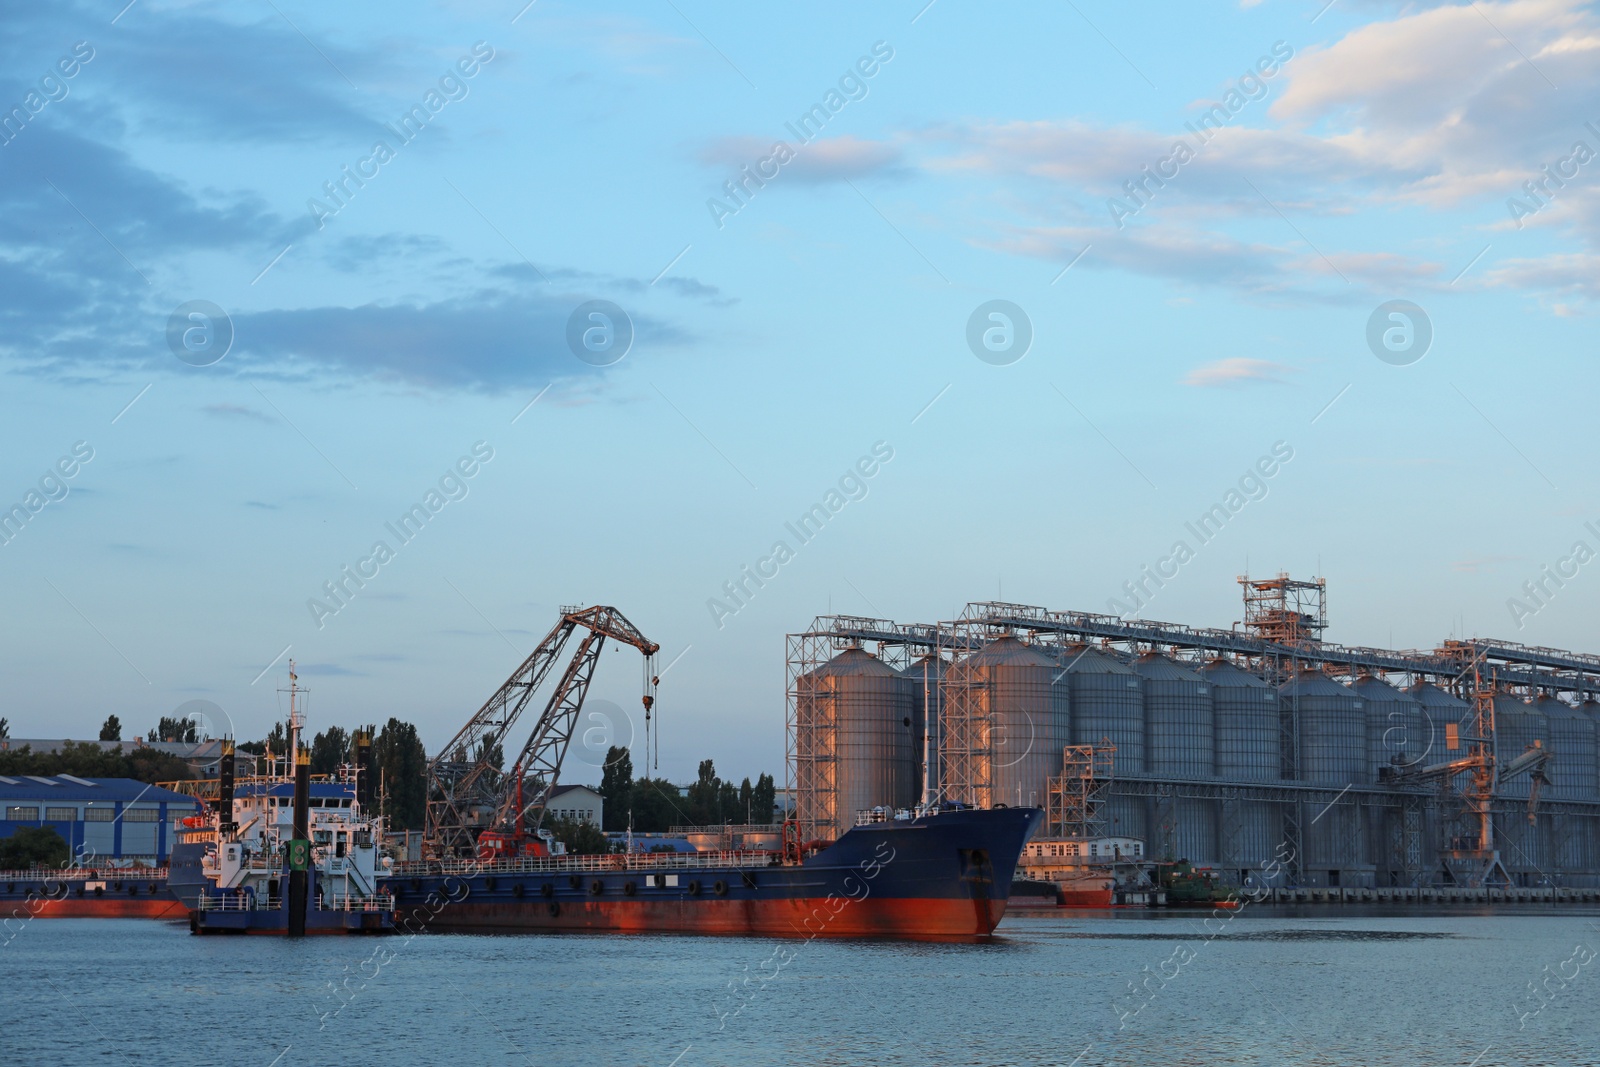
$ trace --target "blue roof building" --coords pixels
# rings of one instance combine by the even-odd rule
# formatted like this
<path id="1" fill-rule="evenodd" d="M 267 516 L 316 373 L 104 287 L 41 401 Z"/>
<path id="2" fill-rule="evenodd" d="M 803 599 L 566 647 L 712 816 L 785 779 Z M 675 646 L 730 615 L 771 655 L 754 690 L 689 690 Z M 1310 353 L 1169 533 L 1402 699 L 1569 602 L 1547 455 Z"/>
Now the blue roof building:
<path id="1" fill-rule="evenodd" d="M 0 775 L 0 838 L 11 836 L 20 827 L 53 826 L 86 865 L 116 860 L 146 861 L 157 864 L 166 863 L 178 819 L 199 814 L 203 807 L 198 799 L 132 779 L 82 778 L 64 773 L 52 776 Z"/>

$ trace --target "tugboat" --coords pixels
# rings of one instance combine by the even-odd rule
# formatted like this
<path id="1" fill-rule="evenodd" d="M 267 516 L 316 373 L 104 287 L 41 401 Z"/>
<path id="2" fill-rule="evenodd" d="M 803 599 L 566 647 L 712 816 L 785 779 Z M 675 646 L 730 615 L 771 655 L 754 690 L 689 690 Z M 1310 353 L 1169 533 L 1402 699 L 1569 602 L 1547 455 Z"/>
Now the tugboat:
<path id="1" fill-rule="evenodd" d="M 1218 883 L 1215 873 L 1207 869 L 1197 868 L 1187 860 L 1161 862 L 1157 866 L 1158 883 L 1165 892 L 1167 904 L 1171 906 L 1205 906 L 1229 908 L 1238 906 L 1237 894 Z"/>
<path id="2" fill-rule="evenodd" d="M 395 899 L 378 884 L 390 861 L 380 856 L 381 822 L 364 814 L 371 739 L 358 733 L 355 744 L 356 764 L 343 781 L 311 781 L 308 752 L 299 744 L 303 723 L 296 703 L 300 690 L 290 662 L 289 760 L 269 763 L 267 775 L 236 782 L 233 743 L 225 740 L 219 776 L 214 785 L 209 815 L 186 819 L 170 863 L 169 887 L 187 907 L 191 934 L 243 933 L 291 936 L 333 933 L 392 932 Z"/>

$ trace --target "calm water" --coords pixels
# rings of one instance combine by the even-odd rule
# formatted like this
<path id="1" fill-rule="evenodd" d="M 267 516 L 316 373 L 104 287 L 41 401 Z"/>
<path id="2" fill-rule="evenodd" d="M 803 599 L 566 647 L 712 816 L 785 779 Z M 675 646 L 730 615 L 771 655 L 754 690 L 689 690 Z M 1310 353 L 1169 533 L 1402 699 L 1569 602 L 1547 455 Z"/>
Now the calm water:
<path id="1" fill-rule="evenodd" d="M 1600 1064 L 1600 922 L 1600 910 L 1500 910 L 1480 914 L 1271 910 L 1250 908 L 1208 939 L 1199 915 L 1130 913 L 1113 917 L 1009 916 L 994 943 L 970 945 L 786 942 L 678 937 L 532 936 L 282 940 L 190 937 L 185 925 L 133 920 L 36 920 L 1 946 L 0 1064 L 274 1064 L 449 1064 L 625 1065 L 772 1064 L 1073 1064 L 1193 1065 Z M 1551 994 L 1532 1000 L 1526 985 L 1546 976 Z"/>

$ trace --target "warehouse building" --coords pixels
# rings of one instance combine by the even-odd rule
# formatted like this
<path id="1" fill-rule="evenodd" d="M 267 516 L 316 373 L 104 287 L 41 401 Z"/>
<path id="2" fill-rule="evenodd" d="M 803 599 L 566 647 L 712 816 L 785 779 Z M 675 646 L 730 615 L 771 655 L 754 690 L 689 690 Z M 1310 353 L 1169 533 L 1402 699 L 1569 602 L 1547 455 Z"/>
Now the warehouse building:
<path id="1" fill-rule="evenodd" d="M 177 820 L 201 813 L 201 803 L 194 798 L 131 779 L 87 778 L 63 774 L 52 776 L 0 776 L 0 838 L 10 837 L 19 827 L 53 827 L 76 854 L 93 863 L 126 863 L 157 866 L 164 864 L 170 852 Z"/>

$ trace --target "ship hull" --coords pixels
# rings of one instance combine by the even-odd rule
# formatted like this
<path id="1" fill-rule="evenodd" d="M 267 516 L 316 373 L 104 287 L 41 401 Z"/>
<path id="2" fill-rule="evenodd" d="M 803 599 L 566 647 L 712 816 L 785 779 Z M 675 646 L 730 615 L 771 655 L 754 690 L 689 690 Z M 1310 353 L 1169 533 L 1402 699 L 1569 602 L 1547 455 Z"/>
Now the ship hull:
<path id="1" fill-rule="evenodd" d="M 236 934 L 287 936 L 290 928 L 290 899 L 287 892 L 282 892 L 265 906 L 258 906 L 258 899 L 250 892 L 207 890 L 196 903 L 201 905 L 188 910 L 190 932 L 195 935 Z M 394 929 L 394 914 L 385 907 L 369 907 L 361 909 L 322 908 L 318 903 L 318 871 L 310 870 L 304 912 L 303 934 L 307 936 L 330 934 L 387 933 Z M 286 868 L 275 881 L 286 891 L 291 875 Z"/>
<path id="2" fill-rule="evenodd" d="M 1005 913 L 1017 857 L 1042 815 L 1036 808 L 1009 808 L 984 811 L 951 811 L 919 819 L 858 826 L 803 863 L 784 866 L 765 856 L 719 865 L 713 857 L 690 857 L 681 868 L 652 857 L 581 857 L 594 862 L 584 870 L 551 864 L 501 864 L 456 872 L 401 871 L 386 884 L 395 897 L 399 928 L 443 932 L 577 932 L 666 933 L 811 938 L 965 939 L 989 936 Z"/>
<path id="3" fill-rule="evenodd" d="M 19 920 L 30 918 L 182 918 L 187 910 L 168 889 L 163 871 L 141 871 L 130 877 L 127 872 L 93 873 L 74 871 L 63 874 L 8 876 L 0 882 L 0 919 Z"/>

